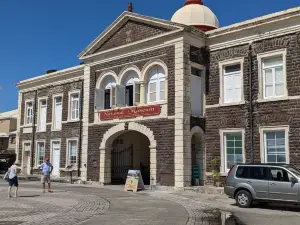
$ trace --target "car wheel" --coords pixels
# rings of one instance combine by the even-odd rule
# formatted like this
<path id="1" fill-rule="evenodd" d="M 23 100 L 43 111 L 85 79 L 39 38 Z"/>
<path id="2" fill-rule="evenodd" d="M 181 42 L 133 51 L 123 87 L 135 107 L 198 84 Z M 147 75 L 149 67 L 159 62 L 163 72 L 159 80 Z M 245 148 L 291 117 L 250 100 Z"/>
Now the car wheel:
<path id="1" fill-rule="evenodd" d="M 252 197 L 251 193 L 247 192 L 249 191 L 242 190 L 240 191 L 236 194 L 235 200 L 236 198 L 236 203 L 237 203 L 239 207 L 245 208 L 249 208 L 251 206 L 252 202 Z"/>

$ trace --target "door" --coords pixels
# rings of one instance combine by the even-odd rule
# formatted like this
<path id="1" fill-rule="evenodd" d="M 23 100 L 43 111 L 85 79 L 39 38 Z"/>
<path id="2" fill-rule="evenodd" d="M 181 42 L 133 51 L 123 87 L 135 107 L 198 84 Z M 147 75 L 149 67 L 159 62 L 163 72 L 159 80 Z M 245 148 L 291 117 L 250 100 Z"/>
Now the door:
<path id="1" fill-rule="evenodd" d="M 268 181 L 268 169 L 267 167 L 254 166 L 244 167 L 247 168 L 248 168 L 248 175 L 249 179 L 245 179 L 245 182 L 251 186 L 256 194 L 256 198 L 259 199 L 264 199 L 268 198 L 268 190 L 269 186 Z"/>
<path id="2" fill-rule="evenodd" d="M 293 177 L 288 171 L 282 168 L 278 167 L 270 167 L 269 170 L 269 199 L 271 200 L 290 201 L 294 202 L 299 201 L 299 183 L 293 183 L 291 182 L 291 178 Z"/>
<path id="3" fill-rule="evenodd" d="M 53 168 L 52 175 L 55 176 L 59 176 L 60 174 L 59 175 L 60 163 L 60 142 L 58 141 L 53 141 L 52 144 L 52 164 Z"/>
<path id="4" fill-rule="evenodd" d="M 30 152 L 26 151 L 24 151 L 24 156 L 23 169 L 25 174 L 23 175 L 29 175 L 30 173 Z"/>

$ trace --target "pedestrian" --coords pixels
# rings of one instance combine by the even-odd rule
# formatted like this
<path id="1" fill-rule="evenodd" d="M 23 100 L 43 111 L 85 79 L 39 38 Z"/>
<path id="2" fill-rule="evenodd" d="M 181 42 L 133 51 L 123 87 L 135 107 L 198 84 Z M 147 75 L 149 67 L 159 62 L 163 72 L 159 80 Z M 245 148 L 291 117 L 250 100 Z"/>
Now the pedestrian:
<path id="1" fill-rule="evenodd" d="M 52 164 L 49 162 L 49 158 L 47 157 L 45 157 L 44 161 L 45 162 L 40 165 L 40 168 L 42 171 L 41 183 L 43 184 L 43 193 L 45 193 L 45 183 L 49 184 L 48 185 L 48 192 L 51 192 L 51 183 L 50 176 L 52 172 L 53 168 Z"/>
<path id="2" fill-rule="evenodd" d="M 18 179 L 17 175 L 18 171 L 18 168 L 15 162 L 8 170 L 8 181 L 9 185 L 8 190 L 8 198 L 11 198 L 11 190 L 14 185 L 15 189 L 15 193 L 14 196 L 15 198 L 18 197 Z"/>

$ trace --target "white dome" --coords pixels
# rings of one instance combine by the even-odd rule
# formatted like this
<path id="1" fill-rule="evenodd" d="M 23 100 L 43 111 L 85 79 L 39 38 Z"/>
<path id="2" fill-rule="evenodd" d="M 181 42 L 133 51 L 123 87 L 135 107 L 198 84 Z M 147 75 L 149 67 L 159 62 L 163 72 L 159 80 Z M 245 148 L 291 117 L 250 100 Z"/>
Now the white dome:
<path id="1" fill-rule="evenodd" d="M 196 26 L 205 26 L 215 28 L 219 28 L 219 22 L 217 18 L 213 12 L 207 7 L 203 5 L 199 4 L 188 4 L 183 7 L 177 11 L 175 13 L 171 19 L 172 22 L 180 23 L 182 24 Z"/>

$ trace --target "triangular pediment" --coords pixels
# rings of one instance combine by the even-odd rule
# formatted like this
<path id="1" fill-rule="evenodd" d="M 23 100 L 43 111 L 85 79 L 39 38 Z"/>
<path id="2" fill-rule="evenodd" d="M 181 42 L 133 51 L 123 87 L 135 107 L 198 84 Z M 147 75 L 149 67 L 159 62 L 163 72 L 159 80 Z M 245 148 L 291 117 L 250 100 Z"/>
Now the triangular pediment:
<path id="1" fill-rule="evenodd" d="M 182 25 L 173 23 L 168 21 L 158 19 L 127 12 L 125 12 L 115 21 L 103 32 L 79 55 L 81 59 L 94 54 L 130 44 L 158 36 L 172 32 L 178 30 L 183 29 Z"/>

